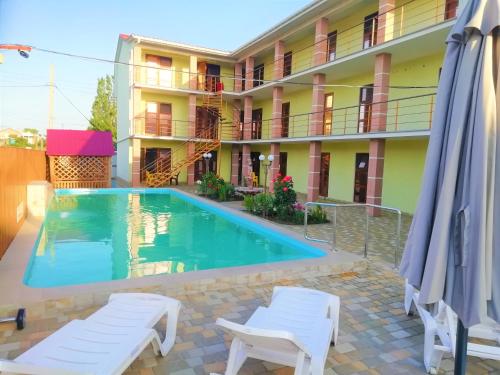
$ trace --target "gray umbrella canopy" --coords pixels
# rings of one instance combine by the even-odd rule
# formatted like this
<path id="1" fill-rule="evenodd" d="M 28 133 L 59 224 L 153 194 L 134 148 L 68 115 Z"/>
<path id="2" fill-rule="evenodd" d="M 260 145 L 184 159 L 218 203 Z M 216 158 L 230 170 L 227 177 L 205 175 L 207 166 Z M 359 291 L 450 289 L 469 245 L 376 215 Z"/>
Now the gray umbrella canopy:
<path id="1" fill-rule="evenodd" d="M 500 95 L 499 65 L 500 60 L 500 0 L 469 0 L 463 9 L 447 40 L 447 49 L 439 84 L 436 106 L 426 160 L 421 193 L 401 263 L 401 274 L 408 279 L 409 283 L 420 290 L 420 304 L 433 304 L 442 299 L 455 311 L 466 327 L 481 323 L 487 315 L 500 323 Z"/>

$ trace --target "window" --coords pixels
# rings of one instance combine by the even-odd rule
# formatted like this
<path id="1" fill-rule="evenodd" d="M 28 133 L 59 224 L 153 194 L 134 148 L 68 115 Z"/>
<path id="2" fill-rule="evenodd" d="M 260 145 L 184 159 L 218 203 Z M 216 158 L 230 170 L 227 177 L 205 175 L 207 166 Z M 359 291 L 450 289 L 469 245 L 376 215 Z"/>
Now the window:
<path id="1" fill-rule="evenodd" d="M 373 97 L 373 84 L 369 84 L 371 85 L 366 85 L 360 89 L 359 105 L 358 128 L 358 132 L 361 133 L 370 132 L 371 124 L 372 111 Z"/>
<path id="2" fill-rule="evenodd" d="M 332 93 L 328 93 L 330 94 L 325 94 L 324 109 L 324 115 L 323 134 L 326 135 L 330 135 L 332 130 L 333 122 L 333 100 L 334 94 Z"/>
<path id="3" fill-rule="evenodd" d="M 284 54 L 283 67 L 283 76 L 285 77 L 291 75 L 292 71 L 292 52 L 290 51 Z"/>
<path id="4" fill-rule="evenodd" d="M 458 4 L 458 0 L 446 0 L 445 6 L 445 10 L 444 19 L 447 20 L 456 17 L 456 15 Z"/>
<path id="5" fill-rule="evenodd" d="M 289 135 L 289 125 L 290 107 L 290 103 L 288 102 L 286 103 L 282 103 L 282 108 L 281 129 L 281 137 L 288 137 Z"/>
<path id="6" fill-rule="evenodd" d="M 336 56 L 337 38 L 337 31 L 333 31 L 333 32 L 328 33 L 327 40 L 327 45 L 328 61 L 332 61 L 335 60 Z"/>
<path id="7" fill-rule="evenodd" d="M 363 49 L 369 48 L 376 44 L 377 40 L 378 17 L 378 12 L 369 15 L 364 18 L 364 22 L 363 45 Z"/>
<path id="8" fill-rule="evenodd" d="M 261 64 L 254 67 L 253 76 L 254 82 L 253 87 L 256 87 L 263 84 L 264 78 L 264 64 Z"/>

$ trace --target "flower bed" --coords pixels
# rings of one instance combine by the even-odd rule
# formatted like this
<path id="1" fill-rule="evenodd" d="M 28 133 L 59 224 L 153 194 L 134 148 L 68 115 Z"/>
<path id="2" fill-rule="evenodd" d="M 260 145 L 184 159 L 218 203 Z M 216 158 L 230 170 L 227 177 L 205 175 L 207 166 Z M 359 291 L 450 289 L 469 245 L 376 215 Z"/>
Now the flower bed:
<path id="1" fill-rule="evenodd" d="M 245 196 L 244 201 L 244 206 L 247 211 L 255 215 L 259 216 L 282 223 L 289 224 L 304 224 L 305 207 L 297 201 L 296 193 L 293 188 L 293 180 L 291 176 L 281 176 L 279 173 L 276 178 L 272 180 L 274 193 L 263 193 L 252 196 Z M 308 212 L 308 224 L 328 223 L 327 213 L 319 206 L 315 206 L 312 210 Z"/>
<path id="2" fill-rule="evenodd" d="M 241 198 L 235 194 L 235 188 L 233 184 L 223 181 L 225 180 L 212 172 L 208 172 L 202 176 L 202 179 L 197 181 L 198 186 L 197 193 L 200 195 L 202 195 L 214 200 L 220 201 L 224 201 L 241 200 Z"/>

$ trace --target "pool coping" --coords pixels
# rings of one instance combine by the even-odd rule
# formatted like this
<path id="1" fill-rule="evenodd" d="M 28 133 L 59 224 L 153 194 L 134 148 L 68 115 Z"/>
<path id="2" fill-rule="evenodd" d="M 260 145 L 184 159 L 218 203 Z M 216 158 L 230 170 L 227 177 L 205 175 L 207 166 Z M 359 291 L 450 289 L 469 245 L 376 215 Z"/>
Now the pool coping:
<path id="1" fill-rule="evenodd" d="M 322 250 L 327 255 L 319 257 L 242 266 L 213 269 L 172 274 L 166 274 L 86 284 L 45 288 L 32 288 L 23 284 L 24 274 L 44 218 L 28 218 L 23 225 L 0 262 L 0 316 L 7 316 L 21 306 L 32 306 L 31 314 L 42 314 L 48 302 L 52 301 L 51 306 L 60 305 L 69 305 L 83 308 L 104 303 L 112 292 L 121 291 L 139 291 L 156 292 L 166 294 L 183 292 L 187 294 L 228 288 L 237 285 L 248 286 L 286 280 L 290 281 L 308 276 L 331 275 L 364 270 L 367 266 L 366 260 L 355 254 L 340 251 L 332 252 L 326 244 L 309 242 L 296 233 L 269 221 L 201 197 L 173 188 L 169 188 L 177 193 L 198 200 L 204 204 L 259 225 L 307 245 Z"/>

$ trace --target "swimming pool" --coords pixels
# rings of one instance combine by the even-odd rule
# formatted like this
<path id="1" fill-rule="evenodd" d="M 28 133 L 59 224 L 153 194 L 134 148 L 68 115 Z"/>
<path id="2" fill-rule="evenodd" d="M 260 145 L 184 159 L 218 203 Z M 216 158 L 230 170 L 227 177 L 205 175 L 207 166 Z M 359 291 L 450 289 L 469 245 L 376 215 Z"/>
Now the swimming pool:
<path id="1" fill-rule="evenodd" d="M 322 251 L 244 218 L 177 191 L 168 189 L 113 189 L 75 190 L 57 190 L 51 202 L 24 276 L 24 283 L 31 287 L 50 287 L 145 277 L 149 275 L 167 274 L 318 257 L 325 255 Z"/>

